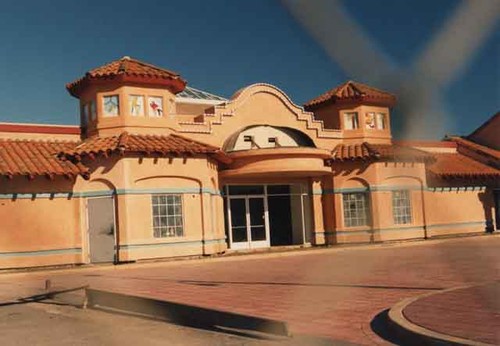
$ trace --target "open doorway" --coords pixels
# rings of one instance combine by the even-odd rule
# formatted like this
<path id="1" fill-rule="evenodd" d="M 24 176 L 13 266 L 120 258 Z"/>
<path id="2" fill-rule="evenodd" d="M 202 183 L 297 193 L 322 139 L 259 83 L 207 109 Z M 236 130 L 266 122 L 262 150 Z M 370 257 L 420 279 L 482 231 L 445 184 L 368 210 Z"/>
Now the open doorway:
<path id="1" fill-rule="evenodd" d="M 309 197 L 306 189 L 301 184 L 289 185 L 276 185 L 230 185 L 225 187 L 226 196 L 225 200 L 226 222 L 226 231 L 228 238 L 229 248 L 238 250 L 274 246 L 301 245 L 310 242 L 311 219 Z"/>

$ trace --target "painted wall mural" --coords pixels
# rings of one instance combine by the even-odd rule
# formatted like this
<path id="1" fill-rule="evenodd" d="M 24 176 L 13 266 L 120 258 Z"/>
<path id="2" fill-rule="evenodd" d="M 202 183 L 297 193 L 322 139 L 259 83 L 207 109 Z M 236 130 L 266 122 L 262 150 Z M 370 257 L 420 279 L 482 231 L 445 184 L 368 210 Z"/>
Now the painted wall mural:
<path id="1" fill-rule="evenodd" d="M 103 98 L 103 102 L 104 116 L 117 116 L 119 113 L 119 100 L 118 95 L 110 95 L 108 96 L 104 96 Z"/>
<path id="2" fill-rule="evenodd" d="M 163 115 L 163 101 L 162 97 L 149 97 L 148 100 L 148 110 L 149 108 L 148 114 L 149 116 L 158 117 L 164 116 Z"/>
<path id="3" fill-rule="evenodd" d="M 130 114 L 133 116 L 144 116 L 144 97 L 140 95 L 129 95 L 129 106 Z"/>

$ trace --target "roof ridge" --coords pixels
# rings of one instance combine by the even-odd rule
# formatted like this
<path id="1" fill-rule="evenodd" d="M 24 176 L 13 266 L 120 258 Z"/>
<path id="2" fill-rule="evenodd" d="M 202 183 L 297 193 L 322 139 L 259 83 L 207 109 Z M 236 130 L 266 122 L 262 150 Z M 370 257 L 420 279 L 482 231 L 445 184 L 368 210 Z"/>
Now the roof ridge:
<path id="1" fill-rule="evenodd" d="M 390 95 L 394 96 L 396 95 L 392 93 L 375 87 L 371 86 L 367 84 L 355 81 L 350 80 L 350 82 L 354 85 L 361 86 L 371 90 Z"/>
<path id="2" fill-rule="evenodd" d="M 125 58 L 129 58 L 127 59 L 123 59 L 126 61 L 131 61 L 141 65 L 159 70 L 166 72 L 175 76 L 181 76 L 177 72 L 167 69 L 148 63 L 142 61 L 131 57 L 130 56 L 126 56 L 121 59 Z"/>

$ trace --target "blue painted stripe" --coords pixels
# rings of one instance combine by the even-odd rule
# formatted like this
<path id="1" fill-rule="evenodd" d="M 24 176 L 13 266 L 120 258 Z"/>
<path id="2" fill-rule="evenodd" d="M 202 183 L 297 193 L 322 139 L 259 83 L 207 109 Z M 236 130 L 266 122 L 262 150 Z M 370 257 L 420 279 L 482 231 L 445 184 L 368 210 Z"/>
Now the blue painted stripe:
<path id="1" fill-rule="evenodd" d="M 428 186 L 427 191 L 432 192 L 447 192 L 466 191 L 484 191 L 486 190 L 486 186 L 467 186 L 465 187 L 429 187 Z"/>
<path id="2" fill-rule="evenodd" d="M 0 199 L 48 199 L 63 198 L 67 199 L 76 198 L 99 197 L 118 195 L 130 195 L 153 194 L 207 194 L 219 196 L 224 196 L 224 192 L 217 190 L 206 188 L 192 187 L 194 188 L 172 188 L 150 189 L 118 189 L 115 191 L 111 190 L 72 192 L 67 192 L 13 193 L 8 193 L 0 194 Z M 373 185 L 368 187 L 346 188 L 339 188 L 319 190 L 313 190 L 311 195 L 322 195 L 350 193 L 388 191 L 403 190 L 420 190 L 420 186 L 416 185 L 396 185 L 392 186 L 388 185 Z M 483 191 L 487 188 L 484 186 L 469 186 L 465 187 L 424 187 L 424 190 L 431 192 L 477 191 Z"/>
<path id="3" fill-rule="evenodd" d="M 486 221 L 475 221 L 473 222 L 467 222 L 455 223 L 439 224 L 435 224 L 427 226 L 428 229 L 435 229 L 453 227 L 465 227 L 480 226 L 484 226 L 484 228 L 487 224 Z"/>
<path id="4" fill-rule="evenodd" d="M 424 231 L 424 227 L 422 226 L 413 226 L 409 227 L 398 227 L 384 228 L 378 229 L 356 230 L 351 230 L 353 231 L 345 230 L 340 230 L 332 232 L 324 232 L 328 235 L 333 235 L 337 234 L 341 235 L 348 234 L 368 234 L 379 233 L 399 231 L 405 232 L 410 231 Z"/>
<path id="5" fill-rule="evenodd" d="M 203 244 L 218 243 L 225 242 L 225 239 L 221 238 L 222 239 L 211 239 L 203 241 L 202 240 L 188 241 L 163 242 L 159 243 L 154 243 L 132 244 L 126 244 L 120 245 L 120 249 L 126 250 L 133 249 L 145 248 L 158 247 L 184 246 L 202 246 Z"/>
<path id="6" fill-rule="evenodd" d="M 372 185 L 368 187 L 343 188 L 339 188 L 319 190 L 313 190 L 313 195 L 323 194 L 324 195 L 332 194 L 353 193 L 373 192 L 386 191 L 408 190 L 417 191 L 421 190 L 421 186 L 417 185 Z M 432 192 L 442 192 L 465 191 L 484 191 L 486 187 L 482 186 L 469 186 L 467 187 L 449 187 L 437 188 L 423 187 L 423 189 Z"/>
<path id="7" fill-rule="evenodd" d="M 30 251 L 8 252 L 0 252 L 0 257 L 14 257 L 37 256 L 55 255 L 64 254 L 79 254 L 83 251 L 82 250 L 81 248 L 68 248 L 64 249 L 58 249 L 44 250 Z"/>
<path id="8" fill-rule="evenodd" d="M 221 192 L 216 190 L 203 188 L 204 189 L 196 188 L 164 188 L 160 189 L 118 189 L 115 191 L 111 190 L 95 191 L 73 192 L 57 192 L 27 193 L 14 193 L 0 194 L 0 199 L 29 199 L 42 198 L 47 199 L 60 198 L 64 198 L 68 199 L 75 198 L 100 197 L 118 195 L 129 195 L 152 194 L 159 194 L 163 193 L 168 194 L 207 194 L 221 196 Z"/>
<path id="9" fill-rule="evenodd" d="M 342 229 L 335 231 L 326 231 L 324 235 L 347 234 L 370 234 L 379 232 L 398 231 L 413 231 L 424 230 L 424 226 L 412 226 L 408 227 L 395 227 L 379 229 L 375 229 L 355 230 Z M 441 224 L 428 225 L 425 227 L 429 230 L 434 229 L 459 227 L 458 228 L 477 226 L 486 226 L 486 221 L 474 221 L 472 222 L 464 222 Z"/>

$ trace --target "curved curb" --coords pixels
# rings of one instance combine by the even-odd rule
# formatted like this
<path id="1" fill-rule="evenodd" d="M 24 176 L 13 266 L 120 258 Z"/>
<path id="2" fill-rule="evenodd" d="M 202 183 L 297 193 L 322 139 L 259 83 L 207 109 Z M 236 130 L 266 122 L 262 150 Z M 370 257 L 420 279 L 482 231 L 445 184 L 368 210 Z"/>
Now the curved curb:
<path id="1" fill-rule="evenodd" d="M 480 286 L 490 283 L 491 282 L 486 283 L 461 286 L 443 290 L 438 292 L 434 292 L 423 294 L 418 296 L 405 299 L 395 305 L 390 309 L 388 314 L 390 326 L 398 335 L 409 337 L 418 344 L 431 345 L 460 345 L 483 346 L 494 346 L 494 344 L 485 343 L 437 332 L 418 325 L 410 321 L 404 316 L 403 312 L 406 307 L 420 299 L 430 296 L 441 294 L 461 289 Z"/>

